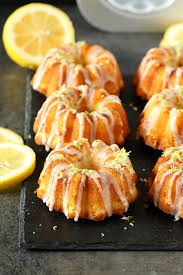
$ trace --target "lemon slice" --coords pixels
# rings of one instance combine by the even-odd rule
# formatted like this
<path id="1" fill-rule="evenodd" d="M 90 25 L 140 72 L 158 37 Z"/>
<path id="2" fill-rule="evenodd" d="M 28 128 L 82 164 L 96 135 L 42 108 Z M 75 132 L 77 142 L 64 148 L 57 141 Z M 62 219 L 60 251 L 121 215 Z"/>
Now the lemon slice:
<path id="1" fill-rule="evenodd" d="M 26 178 L 32 174 L 35 168 L 36 158 L 36 156 L 34 152 L 30 147 L 23 145 L 12 143 L 0 143 L 0 190 L 7 188 L 16 184 L 22 181 Z"/>
<path id="2" fill-rule="evenodd" d="M 73 26 L 71 21 L 65 13 L 59 9 L 53 6 L 48 4 L 38 3 L 32 3 L 21 7 L 16 10 L 10 15 L 5 23 L 3 30 L 3 40 L 5 48 L 8 54 L 13 61 L 22 66 L 35 69 L 40 63 L 43 58 L 50 48 L 58 47 L 65 43 L 69 43 L 74 42 L 75 38 L 75 34 Z"/>
<path id="3" fill-rule="evenodd" d="M 20 136 L 14 132 L 6 128 L 0 127 L 0 143 L 9 142 L 20 144 L 24 144 L 23 139 L 20 137 L 22 136 Z"/>
<path id="4" fill-rule="evenodd" d="M 183 47 L 183 23 L 177 23 L 179 24 L 170 25 L 172 26 L 168 27 L 164 34 L 164 36 L 160 43 L 161 48 L 162 47 L 167 46 L 173 47 L 177 50 L 178 50 Z"/>

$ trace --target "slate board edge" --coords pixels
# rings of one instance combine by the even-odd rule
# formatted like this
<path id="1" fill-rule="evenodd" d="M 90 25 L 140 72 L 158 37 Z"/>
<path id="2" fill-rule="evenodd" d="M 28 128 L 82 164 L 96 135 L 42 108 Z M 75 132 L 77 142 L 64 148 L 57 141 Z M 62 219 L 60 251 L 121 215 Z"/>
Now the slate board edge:
<path id="1" fill-rule="evenodd" d="M 170 242 L 166 244 L 157 243 L 153 246 L 154 245 L 145 245 L 129 244 L 125 246 L 120 243 L 100 243 L 92 243 L 94 244 L 87 243 L 80 245 L 82 244 L 76 243 L 47 243 L 41 244 L 43 243 L 29 243 L 25 242 L 23 238 L 21 240 L 21 248 L 23 248 L 33 250 L 56 250 L 83 251 L 93 250 L 108 251 L 172 251 L 170 250 L 177 251 L 182 251 L 182 245 L 178 246 L 176 242 Z"/>
<path id="2" fill-rule="evenodd" d="M 28 137 L 30 128 L 31 112 L 31 108 L 32 96 L 31 89 L 30 85 L 31 75 L 29 72 L 26 78 L 26 84 L 25 103 L 25 110 L 24 129 L 24 140 L 26 145 L 28 142 Z M 24 220 L 25 212 L 24 214 L 25 198 L 26 185 L 23 181 L 22 185 L 20 199 L 20 208 L 19 227 L 19 247 L 24 247 L 25 243 L 24 234 Z"/>

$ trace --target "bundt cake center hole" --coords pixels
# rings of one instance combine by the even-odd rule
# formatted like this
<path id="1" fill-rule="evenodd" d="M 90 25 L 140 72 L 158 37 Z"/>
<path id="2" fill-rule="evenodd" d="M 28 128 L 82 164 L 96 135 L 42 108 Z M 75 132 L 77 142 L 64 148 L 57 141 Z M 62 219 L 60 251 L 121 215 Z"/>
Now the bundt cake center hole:
<path id="1" fill-rule="evenodd" d="M 90 104 L 84 100 L 79 104 L 76 103 L 74 107 L 74 108 L 78 113 L 83 112 L 90 113 L 94 111 L 95 111 L 94 107 Z"/>
<path id="2" fill-rule="evenodd" d="M 96 157 L 95 159 L 93 156 L 89 156 L 88 154 L 86 155 L 84 154 L 81 160 L 77 161 L 74 165 L 74 167 L 78 168 L 79 169 L 95 170 L 99 170 L 100 168 L 98 164 L 97 163 Z"/>

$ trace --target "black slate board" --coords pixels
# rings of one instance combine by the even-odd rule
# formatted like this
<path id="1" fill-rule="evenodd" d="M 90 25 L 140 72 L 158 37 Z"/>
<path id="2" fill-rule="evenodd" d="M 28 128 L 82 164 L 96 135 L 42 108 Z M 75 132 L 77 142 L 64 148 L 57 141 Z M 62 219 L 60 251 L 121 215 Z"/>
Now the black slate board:
<path id="1" fill-rule="evenodd" d="M 22 187 L 20 209 L 20 243 L 21 247 L 32 249 L 42 249 L 85 250 L 183 250 L 182 221 L 175 222 L 173 217 L 164 213 L 151 205 L 147 208 L 144 207 L 145 192 L 144 183 L 139 181 L 138 185 L 139 193 L 139 197 L 137 201 L 131 205 L 126 215 L 133 215 L 134 227 L 130 226 L 128 221 L 124 221 L 118 216 L 113 216 L 100 222 L 94 222 L 86 220 L 80 220 L 77 222 L 67 220 L 63 213 L 50 212 L 40 199 L 37 198 L 34 192 L 37 187 L 37 181 L 47 154 L 43 146 L 37 146 L 34 141 L 34 134 L 32 130 L 34 119 L 37 113 L 45 99 L 45 97 L 37 92 L 32 90 L 29 84 L 31 76 L 29 74 L 27 81 L 25 115 L 25 142 L 35 150 L 37 157 L 37 162 L 36 169 L 33 175 L 24 182 Z M 135 140 L 135 134 L 139 115 L 145 103 L 135 96 L 135 92 L 131 85 L 132 76 L 128 75 L 124 77 L 126 89 L 120 95 L 126 111 L 131 130 L 131 134 L 124 145 L 127 151 L 132 151 L 131 158 L 135 170 L 139 178 L 148 178 L 153 167 L 161 153 L 160 151 L 156 151 L 144 145 L 144 142 Z M 133 106 L 138 107 L 138 111 L 134 110 Z M 57 230 L 53 230 L 53 226 L 57 226 Z M 100 233 L 104 234 L 103 238 Z"/>

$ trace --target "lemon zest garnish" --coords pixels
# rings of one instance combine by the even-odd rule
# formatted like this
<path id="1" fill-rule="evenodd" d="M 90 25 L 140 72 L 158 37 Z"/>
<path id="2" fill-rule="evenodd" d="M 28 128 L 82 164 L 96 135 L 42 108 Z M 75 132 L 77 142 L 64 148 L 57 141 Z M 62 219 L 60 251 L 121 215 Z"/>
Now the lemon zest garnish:
<path id="1" fill-rule="evenodd" d="M 173 147 L 171 147 L 167 149 L 163 152 L 162 156 L 165 157 L 169 157 L 175 160 L 180 160 L 178 161 L 183 162 L 183 148 Z"/>
<path id="2" fill-rule="evenodd" d="M 132 216 L 124 216 L 120 219 L 127 221 L 128 221 L 134 217 Z"/>
<path id="3" fill-rule="evenodd" d="M 140 178 L 140 181 L 143 182 L 147 182 L 147 179 L 145 178 Z"/>
<path id="4" fill-rule="evenodd" d="M 85 88 L 89 86 L 83 84 L 77 87 L 78 90 L 83 90 L 81 89 Z"/>
<path id="5" fill-rule="evenodd" d="M 93 113 L 91 112 L 85 111 L 84 113 L 92 118 L 93 118 Z"/>
<path id="6" fill-rule="evenodd" d="M 81 138 L 77 140 L 74 140 L 73 142 L 73 146 L 77 148 L 78 149 L 80 149 L 83 143 L 88 143 L 88 139 L 86 138 Z"/>
<path id="7" fill-rule="evenodd" d="M 55 54 L 56 61 L 57 60 L 61 62 L 61 63 L 65 63 L 71 66 L 72 68 L 75 64 L 75 62 L 73 57 L 69 54 L 65 52 L 60 52 L 62 51 L 58 49 Z"/>
<path id="8" fill-rule="evenodd" d="M 84 174 L 89 177 L 92 175 L 93 171 L 94 170 L 88 169 L 80 169 L 76 167 L 75 168 L 73 164 L 70 164 L 69 167 L 68 171 L 69 177 L 71 177 L 77 173 L 80 172 Z"/>
<path id="9" fill-rule="evenodd" d="M 64 93 L 67 95 L 71 92 L 70 89 L 66 88 L 65 83 L 64 86 L 63 84 L 59 90 L 59 92 Z"/>
<path id="10" fill-rule="evenodd" d="M 114 157 L 115 157 L 115 161 L 117 162 L 121 162 L 121 161 L 125 163 L 128 161 L 129 156 L 131 152 L 132 151 L 126 152 L 126 151 L 124 147 L 122 149 L 113 153 Z"/>
<path id="11" fill-rule="evenodd" d="M 180 217 L 179 216 L 175 216 L 174 222 L 175 221 L 179 221 Z"/>
<path id="12" fill-rule="evenodd" d="M 84 41 L 79 41 L 75 42 L 75 45 L 78 46 L 82 46 L 87 43 L 85 42 L 87 41 L 82 40 Z"/>
<path id="13" fill-rule="evenodd" d="M 114 159 L 106 163 L 105 166 L 106 167 L 114 169 L 119 173 L 121 173 L 123 172 L 126 167 L 130 173 L 131 174 L 135 173 L 134 172 L 133 168 L 129 165 L 128 160 L 130 152 L 126 152 L 125 148 L 123 147 L 122 149 L 113 153 Z"/>
<path id="14" fill-rule="evenodd" d="M 100 147 L 103 143 L 101 140 L 95 140 L 93 143 L 94 146 Z"/>
<path id="15" fill-rule="evenodd" d="M 183 173 L 183 168 L 178 167 L 174 166 L 170 168 L 169 171 L 173 173 L 175 172 L 179 173 Z"/>

